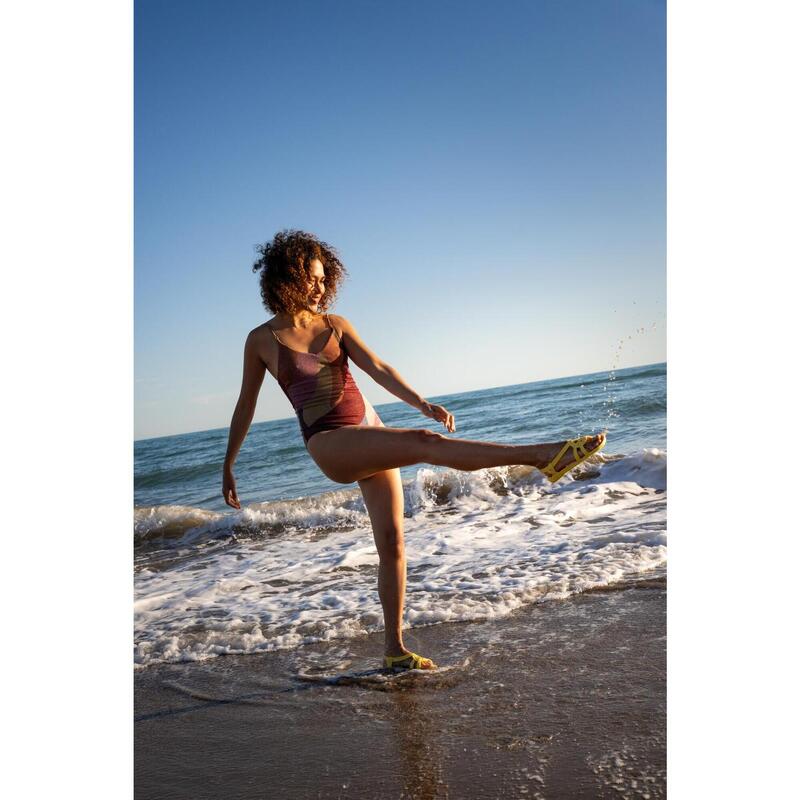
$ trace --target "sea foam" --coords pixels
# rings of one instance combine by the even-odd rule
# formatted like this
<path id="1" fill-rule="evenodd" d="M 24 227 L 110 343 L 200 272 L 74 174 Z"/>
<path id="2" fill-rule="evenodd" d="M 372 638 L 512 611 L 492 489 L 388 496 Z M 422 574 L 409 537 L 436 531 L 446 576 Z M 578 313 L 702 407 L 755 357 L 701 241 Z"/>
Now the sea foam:
<path id="1" fill-rule="evenodd" d="M 621 458 L 598 456 L 552 486 L 530 467 L 516 466 L 466 472 L 421 466 L 404 484 L 405 514 L 404 524 L 408 574 L 405 621 L 412 626 L 504 616 L 527 604 L 557 598 L 661 572 L 666 564 L 666 452 L 652 447 Z M 136 509 L 134 520 L 136 555 L 135 596 L 135 661 L 139 667 L 158 662 L 196 660 L 227 653 L 244 653 L 296 647 L 307 642 L 354 637 L 383 628 L 376 586 L 378 559 L 363 498 L 357 488 L 248 506 L 238 512 L 222 513 L 184 506 L 160 506 Z"/>

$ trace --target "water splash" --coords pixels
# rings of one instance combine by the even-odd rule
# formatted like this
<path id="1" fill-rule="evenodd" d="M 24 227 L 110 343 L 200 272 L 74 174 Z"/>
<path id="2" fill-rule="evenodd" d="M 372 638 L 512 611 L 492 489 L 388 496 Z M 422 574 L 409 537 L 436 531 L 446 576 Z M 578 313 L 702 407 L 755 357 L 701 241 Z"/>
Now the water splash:
<path id="1" fill-rule="evenodd" d="M 607 379 L 602 385 L 603 398 L 602 403 L 603 410 L 599 420 L 595 420 L 592 432 L 599 430 L 611 430 L 615 419 L 620 418 L 620 413 L 616 407 L 617 394 L 615 392 L 618 368 L 623 351 L 627 342 L 633 340 L 634 336 L 643 336 L 658 328 L 658 323 L 654 321 L 648 326 L 637 327 L 632 333 L 622 337 L 617 343 L 612 358 L 612 363 Z"/>

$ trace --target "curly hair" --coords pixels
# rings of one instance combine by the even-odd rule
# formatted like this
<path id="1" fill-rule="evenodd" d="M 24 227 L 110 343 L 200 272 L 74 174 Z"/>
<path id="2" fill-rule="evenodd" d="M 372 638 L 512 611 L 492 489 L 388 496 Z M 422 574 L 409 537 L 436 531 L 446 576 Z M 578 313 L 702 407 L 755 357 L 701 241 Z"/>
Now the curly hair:
<path id="1" fill-rule="evenodd" d="M 322 262 L 325 270 L 325 290 L 318 307 L 320 312 L 327 310 L 335 298 L 336 293 L 347 273 L 335 249 L 312 234 L 299 230 L 286 229 L 275 234 L 273 241 L 255 246 L 259 257 L 252 266 L 253 272 L 260 272 L 260 291 L 265 308 L 275 314 L 280 313 L 292 314 L 308 307 L 308 291 L 306 283 L 310 278 L 310 261 L 316 258 Z"/>

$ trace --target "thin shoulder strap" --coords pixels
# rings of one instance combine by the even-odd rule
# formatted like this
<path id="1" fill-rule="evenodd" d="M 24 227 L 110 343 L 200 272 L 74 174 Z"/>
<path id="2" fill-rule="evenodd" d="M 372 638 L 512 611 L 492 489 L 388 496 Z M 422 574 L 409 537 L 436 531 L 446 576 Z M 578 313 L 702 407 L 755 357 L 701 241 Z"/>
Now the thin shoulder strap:
<path id="1" fill-rule="evenodd" d="M 330 321 L 328 314 L 324 314 L 325 318 L 328 325 L 333 331 L 338 341 L 341 342 L 341 338 L 338 332 L 335 327 L 334 327 Z"/>
<path id="2" fill-rule="evenodd" d="M 270 330 L 277 341 L 281 344 L 283 344 L 270 324 L 267 321 L 266 325 Z"/>

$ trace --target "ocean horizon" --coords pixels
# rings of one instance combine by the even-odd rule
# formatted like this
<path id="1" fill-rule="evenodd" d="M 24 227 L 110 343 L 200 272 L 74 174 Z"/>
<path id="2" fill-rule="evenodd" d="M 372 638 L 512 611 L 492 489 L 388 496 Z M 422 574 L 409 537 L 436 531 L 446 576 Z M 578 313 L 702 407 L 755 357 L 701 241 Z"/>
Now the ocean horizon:
<path id="1" fill-rule="evenodd" d="M 575 374 L 551 378 L 538 379 L 533 381 L 467 390 L 426 396 L 427 400 L 441 404 L 444 402 L 443 398 L 455 397 L 466 394 L 491 390 L 510 389 L 568 379 L 583 378 L 595 378 L 599 376 L 609 376 L 622 371 L 617 369 Z M 134 438 L 134 444 L 160 439 L 171 438 L 179 436 L 189 436 L 193 434 L 210 433 L 229 429 L 229 424 L 212 428 L 205 428 L 182 432 Z M 280 422 L 289 419 L 294 420 L 294 416 L 288 415 L 287 416 L 254 422 L 252 426 L 275 422 Z M 373 405 L 376 410 L 391 407 L 397 405 L 408 405 L 398 400 Z M 637 365 L 624 368 L 637 370 L 666 364 L 666 362 L 654 362 L 650 364 Z M 431 424 L 439 424 L 430 419 Z M 231 406 L 231 416 L 233 413 L 233 406 Z"/>

